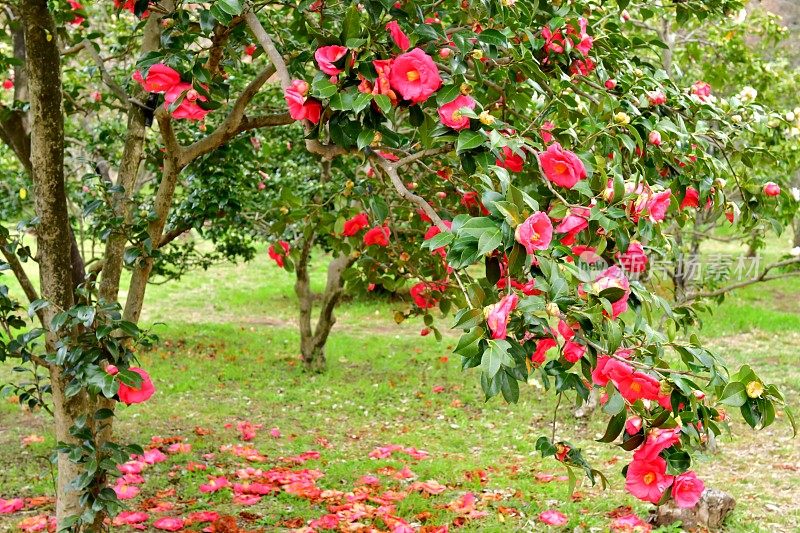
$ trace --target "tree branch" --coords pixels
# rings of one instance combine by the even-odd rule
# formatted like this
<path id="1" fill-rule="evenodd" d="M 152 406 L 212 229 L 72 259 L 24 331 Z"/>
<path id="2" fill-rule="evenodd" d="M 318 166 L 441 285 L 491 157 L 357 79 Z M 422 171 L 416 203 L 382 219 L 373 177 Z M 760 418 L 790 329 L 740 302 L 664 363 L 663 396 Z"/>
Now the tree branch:
<path id="1" fill-rule="evenodd" d="M 800 275 L 800 270 L 792 271 L 770 276 L 768 275 L 770 271 L 779 268 L 792 265 L 800 265 L 800 257 L 768 264 L 764 269 L 757 277 L 729 285 L 712 291 L 691 293 L 685 296 L 680 303 L 686 303 L 703 298 L 711 298 L 723 295 L 734 290 L 758 283 Z"/>

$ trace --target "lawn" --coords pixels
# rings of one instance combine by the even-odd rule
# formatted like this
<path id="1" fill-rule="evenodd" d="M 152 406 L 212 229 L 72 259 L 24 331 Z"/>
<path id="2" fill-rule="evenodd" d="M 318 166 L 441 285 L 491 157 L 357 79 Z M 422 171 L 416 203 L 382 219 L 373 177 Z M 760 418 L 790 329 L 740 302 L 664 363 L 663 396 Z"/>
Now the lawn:
<path id="1" fill-rule="evenodd" d="M 570 497 L 563 467 L 553 460 L 542 461 L 533 448 L 537 438 L 552 431 L 554 399 L 532 380 L 516 406 L 495 399 L 485 404 L 475 372 L 460 372 L 458 357 L 450 354 L 456 337 L 447 335 L 442 342 L 420 336 L 421 322 L 393 323 L 393 312 L 404 303 L 373 298 L 344 302 L 328 349 L 329 373 L 319 376 L 304 375 L 299 364 L 292 277 L 260 256 L 253 264 L 219 265 L 172 283 L 150 287 L 143 319 L 161 338 L 156 349 L 139 355 L 142 364 L 153 376 L 158 392 L 149 403 L 119 410 L 116 431 L 120 439 L 143 443 L 162 437 L 164 449 L 179 441 L 192 445 L 145 469 L 141 494 L 129 501 L 131 509 L 147 509 L 152 520 L 206 509 L 237 517 L 241 527 L 271 531 L 296 528 L 327 514 L 329 507 L 351 500 L 366 499 L 368 506 L 395 505 L 394 515 L 425 526 L 462 525 L 460 531 L 539 531 L 547 528 L 536 519 L 543 510 L 556 509 L 570 517 L 564 530 L 607 531 L 614 517 L 630 511 L 646 516 L 647 508 L 625 493 L 620 472 L 630 453 L 592 441 L 605 429 L 601 417 L 579 423 L 565 411 L 556 419 L 555 434 L 579 446 L 611 482 L 606 491 L 584 484 Z M 800 447 L 781 413 L 775 425 L 759 433 L 735 422 L 732 436 L 721 439 L 716 452 L 699 456 L 694 468 L 707 484 L 729 491 L 739 502 L 728 524 L 729 531 L 800 531 Z M 800 280 L 784 280 L 745 289 L 728 299 L 713 317 L 705 317 L 704 334 L 731 365 L 752 364 L 766 380 L 781 386 L 793 405 L 800 399 L 800 375 L 796 363 L 800 332 Z M 47 459 L 53 443 L 46 414 L 23 412 L 9 400 L 0 404 L 0 498 L 52 495 L 52 471 Z M 230 488 L 204 493 L 199 487 L 218 475 L 241 483 L 234 472 L 247 466 L 265 470 L 292 469 L 281 492 L 234 503 Z M 0 530 L 13 530 L 21 519 L 50 511 L 46 504 L 0 520 Z M 246 421 L 257 426 L 254 439 L 244 442 L 237 425 Z M 318 257 L 312 281 L 321 288 L 325 258 Z M 0 383 L 11 377 L 10 365 L 0 367 Z M 369 506 L 363 523 L 383 525 L 369 518 Z M 772 243 L 766 255 L 775 255 L 778 244 Z"/>

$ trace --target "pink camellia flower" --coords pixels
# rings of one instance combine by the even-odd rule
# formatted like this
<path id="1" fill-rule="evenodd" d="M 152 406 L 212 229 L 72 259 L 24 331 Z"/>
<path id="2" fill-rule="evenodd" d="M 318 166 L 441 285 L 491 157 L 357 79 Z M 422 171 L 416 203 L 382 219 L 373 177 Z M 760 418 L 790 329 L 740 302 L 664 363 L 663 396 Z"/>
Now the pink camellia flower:
<path id="1" fill-rule="evenodd" d="M 167 531 L 178 531 L 182 529 L 185 525 L 183 519 L 179 518 L 171 517 L 164 517 L 155 521 L 152 526 L 156 529 Z"/>
<path id="2" fill-rule="evenodd" d="M 349 219 L 344 223 L 342 235 L 346 237 L 354 236 L 368 226 L 369 226 L 369 220 L 366 213 L 362 212 Z"/>
<path id="3" fill-rule="evenodd" d="M 629 272 L 636 273 L 643 272 L 647 267 L 648 259 L 640 242 L 638 241 L 631 241 L 625 254 L 617 253 L 617 259 L 624 269 Z"/>
<path id="4" fill-rule="evenodd" d="M 571 208 L 566 216 L 555 229 L 555 233 L 561 233 L 566 235 L 559 241 L 563 244 L 567 246 L 574 244 L 576 238 L 579 233 L 588 227 L 588 219 L 590 215 L 590 210 L 585 208 Z"/>
<path id="5" fill-rule="evenodd" d="M 346 47 L 335 45 L 319 47 L 315 52 L 314 56 L 320 70 L 328 75 L 335 76 L 344 71 L 335 65 L 335 63 L 342 59 L 348 51 Z"/>
<path id="6" fill-rule="evenodd" d="M 497 303 L 486 308 L 485 310 L 486 320 L 490 330 L 491 330 L 493 339 L 506 339 L 507 325 L 511 314 L 516 307 L 519 301 L 519 296 L 513 293 L 504 297 Z"/>
<path id="7" fill-rule="evenodd" d="M 697 81 L 692 85 L 691 90 L 691 94 L 697 96 L 701 101 L 705 101 L 710 97 L 711 93 L 711 85 L 703 81 Z"/>
<path id="8" fill-rule="evenodd" d="M 544 523 L 548 525 L 555 526 L 562 526 L 566 524 L 569 520 L 567 516 L 559 511 L 550 509 L 543 512 L 539 515 L 539 520 Z"/>
<path id="9" fill-rule="evenodd" d="M 209 483 L 205 484 L 201 484 L 199 488 L 200 492 L 207 493 L 211 493 L 216 492 L 226 487 L 230 486 L 230 482 L 223 475 L 218 477 L 210 479 Z"/>
<path id="10" fill-rule="evenodd" d="M 274 244 L 270 245 L 268 249 L 268 256 L 281 268 L 283 268 L 285 263 L 285 259 L 288 255 L 290 250 L 290 246 L 288 242 L 282 240 L 278 242 L 280 249 L 282 249 L 282 253 L 277 251 Z"/>
<path id="11" fill-rule="evenodd" d="M 650 502 L 655 504 L 659 502 L 665 490 L 669 487 L 674 477 L 666 474 L 666 461 L 660 457 L 656 457 L 646 460 L 633 460 L 628 467 L 626 478 L 626 489 L 634 496 L 641 500 Z"/>
<path id="12" fill-rule="evenodd" d="M 363 240 L 365 246 L 376 246 L 385 247 L 389 245 L 389 239 L 391 232 L 389 226 L 380 226 L 372 228 L 365 233 Z"/>
<path id="13" fill-rule="evenodd" d="M 629 375 L 630 376 L 614 381 L 620 393 L 628 402 L 633 403 L 640 399 L 657 400 L 660 389 L 660 384 L 658 380 L 650 375 L 639 372 L 634 372 Z M 613 363 L 618 361 L 614 360 Z"/>
<path id="14" fill-rule="evenodd" d="M 389 75 L 389 80 L 392 88 L 396 90 L 404 99 L 416 103 L 424 102 L 441 87 L 442 81 L 437 67 L 432 58 L 419 48 L 414 48 L 409 52 L 402 54 L 393 60 Z"/>
<path id="15" fill-rule="evenodd" d="M 134 74 L 134 79 L 139 82 L 145 91 L 152 93 L 165 93 L 173 87 L 181 82 L 180 74 L 170 67 L 162 63 L 156 63 L 149 68 L 146 78 L 143 78 L 138 70 Z"/>
<path id="16" fill-rule="evenodd" d="M 573 152 L 563 149 L 560 144 L 556 142 L 548 146 L 546 151 L 539 153 L 538 157 L 544 173 L 549 180 L 559 186 L 571 189 L 579 181 L 587 177 L 586 169 L 583 163 Z"/>
<path id="17" fill-rule="evenodd" d="M 654 222 L 662 221 L 666 217 L 666 213 L 671 202 L 671 190 L 666 190 L 655 194 L 647 201 L 647 209 L 651 220 Z"/>
<path id="18" fill-rule="evenodd" d="M 21 498 L 14 498 L 6 500 L 0 498 L 0 514 L 10 514 L 16 512 L 20 510 L 24 507 L 24 500 Z"/>
<path id="19" fill-rule="evenodd" d="M 93 91 L 90 96 L 94 102 L 100 102 L 102 99 L 102 94 L 98 91 Z"/>
<path id="20" fill-rule="evenodd" d="M 56 516 L 49 516 L 45 514 L 39 514 L 32 516 L 26 517 L 17 524 L 17 528 L 24 533 L 30 533 L 42 531 L 56 531 Z"/>
<path id="21" fill-rule="evenodd" d="M 662 140 L 661 133 L 656 130 L 654 130 L 649 133 L 648 140 L 651 145 L 657 146 L 661 146 L 662 144 Z"/>
<path id="22" fill-rule="evenodd" d="M 617 81 L 612 78 L 609 79 L 604 82 L 606 89 L 611 90 L 615 89 L 617 85 Z"/>
<path id="23" fill-rule="evenodd" d="M 148 465 L 144 461 L 132 460 L 121 464 L 117 466 L 118 470 L 124 474 L 138 474 Z"/>
<path id="24" fill-rule="evenodd" d="M 627 419 L 625 424 L 625 428 L 626 432 L 630 435 L 634 435 L 638 433 L 641 429 L 643 425 L 643 421 L 641 417 L 634 416 Z"/>
<path id="25" fill-rule="evenodd" d="M 192 447 L 190 443 L 179 442 L 173 444 L 168 447 L 167 451 L 171 454 L 183 454 L 191 452 Z"/>
<path id="26" fill-rule="evenodd" d="M 656 106 L 662 105 L 666 103 L 667 99 L 666 95 L 663 91 L 659 89 L 660 90 L 651 91 L 647 92 L 646 95 L 648 100 L 651 105 Z"/>
<path id="27" fill-rule="evenodd" d="M 540 129 L 540 134 L 544 143 L 547 144 L 553 142 L 554 138 L 550 132 L 554 130 L 556 126 L 552 121 L 545 121 L 542 125 Z"/>
<path id="28" fill-rule="evenodd" d="M 158 463 L 166 461 L 167 459 L 166 455 L 161 452 L 158 448 L 153 448 L 144 452 L 143 456 L 141 456 L 141 460 L 148 464 L 152 465 Z"/>
<path id="29" fill-rule="evenodd" d="M 592 285 L 593 289 L 599 294 L 607 289 L 614 288 L 623 290 L 623 296 L 611 302 L 613 315 L 612 318 L 616 318 L 628 308 L 627 302 L 630 294 L 630 285 L 628 280 L 622 271 L 618 266 L 612 266 L 600 273 L 595 279 Z"/>
<path id="30" fill-rule="evenodd" d="M 693 508 L 699 501 L 705 488 L 703 481 L 699 479 L 693 471 L 689 471 L 675 477 L 672 487 L 672 498 L 680 508 Z"/>
<path id="31" fill-rule="evenodd" d="M 586 18 L 582 17 L 579 20 L 580 33 L 579 36 L 580 41 L 575 45 L 575 49 L 576 49 L 585 57 L 587 56 L 593 45 L 593 39 L 587 32 L 588 22 Z"/>
<path id="32" fill-rule="evenodd" d="M 172 112 L 172 116 L 176 119 L 201 120 L 209 113 L 209 110 L 204 109 L 197 104 L 197 101 L 207 101 L 206 97 L 201 95 L 188 83 L 178 83 L 166 91 L 164 98 L 164 105 L 168 110 L 183 95 L 182 99 Z"/>
<path id="33" fill-rule="evenodd" d="M 564 50 L 565 39 L 560 29 L 556 30 L 555 32 L 551 30 L 549 26 L 544 26 L 541 31 L 542 36 L 545 40 L 544 49 L 547 53 L 553 52 L 559 54 L 563 52 Z"/>
<path id="34" fill-rule="evenodd" d="M 83 6 L 79 2 L 75 0 L 67 0 L 71 7 L 75 11 L 82 10 Z M 70 22 L 70 24 L 75 25 L 80 25 L 86 19 L 78 14 L 75 14 L 74 18 Z"/>
<path id="35" fill-rule="evenodd" d="M 530 216 L 521 224 L 515 229 L 515 240 L 524 246 L 528 254 L 532 254 L 536 251 L 541 250 L 546 250 L 550 245 L 552 239 L 553 229 L 552 222 L 545 212 L 536 212 Z"/>
<path id="36" fill-rule="evenodd" d="M 140 368 L 130 366 L 129 370 L 138 374 L 141 378 L 141 383 L 137 389 L 120 381 L 118 393 L 119 400 L 127 405 L 141 403 L 149 399 L 154 394 L 155 389 L 151 379 L 147 372 Z"/>
<path id="37" fill-rule="evenodd" d="M 284 98 L 287 104 L 291 118 L 295 120 L 308 120 L 314 124 L 318 123 L 321 117 L 322 107 L 321 103 L 315 99 L 306 97 L 309 88 L 308 83 L 302 80 L 293 80 L 290 86 L 284 90 Z"/>
<path id="38" fill-rule="evenodd" d="M 780 186 L 773 182 L 768 182 L 764 185 L 763 190 L 764 194 L 768 196 L 776 196 L 780 195 L 781 191 Z"/>
<path id="39" fill-rule="evenodd" d="M 438 112 L 442 124 L 455 130 L 461 130 L 469 127 L 470 121 L 468 117 L 462 115 L 461 110 L 465 108 L 471 110 L 475 110 L 476 102 L 472 97 L 465 95 L 460 95 L 453 100 L 439 107 Z"/>
<path id="40" fill-rule="evenodd" d="M 147 513 L 134 511 L 124 511 L 115 516 L 111 524 L 116 527 L 127 525 L 141 524 L 149 519 L 149 515 Z"/>
<path id="41" fill-rule="evenodd" d="M 194 524 L 214 522 L 218 520 L 220 516 L 218 512 L 212 511 L 199 511 L 191 513 L 187 516 L 185 522 L 187 525 Z"/>
<path id="42" fill-rule="evenodd" d="M 662 451 L 675 445 L 680 442 L 681 430 L 679 427 L 669 429 L 655 428 L 650 431 L 644 445 L 637 449 L 634 455 L 634 460 L 644 460 L 658 456 Z"/>
<path id="43" fill-rule="evenodd" d="M 131 499 L 136 497 L 140 493 L 140 488 L 134 485 L 129 485 L 122 483 L 124 484 L 117 484 L 112 487 L 117 496 L 118 499 L 123 500 Z"/>
<path id="44" fill-rule="evenodd" d="M 555 339 L 548 337 L 540 339 L 537 343 L 535 351 L 531 358 L 531 362 L 537 364 L 541 364 L 545 362 L 546 358 L 546 352 L 551 349 L 557 346 L 557 342 Z"/>
<path id="45" fill-rule="evenodd" d="M 386 24 L 385 28 L 389 33 L 393 41 L 398 48 L 404 52 L 407 51 L 410 46 L 410 41 L 408 37 L 399 26 L 398 22 L 393 20 Z"/>
<path id="46" fill-rule="evenodd" d="M 522 156 L 515 152 L 508 146 L 504 146 L 502 149 L 502 159 L 497 158 L 495 164 L 512 172 L 517 173 L 522 172 L 525 161 Z"/>
<path id="47" fill-rule="evenodd" d="M 574 76 L 587 76 L 596 69 L 596 64 L 591 58 L 587 57 L 588 58 L 575 60 L 570 66 L 570 73 Z"/>
<path id="48" fill-rule="evenodd" d="M 681 201 L 680 208 L 682 210 L 691 207 L 695 208 L 699 207 L 699 192 L 694 187 L 688 186 L 685 191 L 683 200 Z"/>

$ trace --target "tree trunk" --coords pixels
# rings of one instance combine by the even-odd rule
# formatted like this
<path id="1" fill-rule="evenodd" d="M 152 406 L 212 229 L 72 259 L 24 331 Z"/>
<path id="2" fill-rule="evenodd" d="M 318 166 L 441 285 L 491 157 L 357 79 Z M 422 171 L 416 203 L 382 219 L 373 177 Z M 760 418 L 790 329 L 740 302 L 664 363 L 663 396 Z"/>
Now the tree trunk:
<path id="1" fill-rule="evenodd" d="M 58 50 L 55 25 L 46 0 L 28 0 L 21 3 L 26 47 L 26 66 L 30 104 L 31 143 L 30 147 L 31 173 L 35 194 L 35 209 L 40 221 L 36 229 L 41 290 L 41 297 L 51 303 L 44 311 L 46 325 L 58 310 L 72 308 L 74 282 L 71 250 L 73 241 L 68 215 L 63 169 L 64 147 L 64 121 L 63 117 L 60 54 Z M 58 367 L 50 367 L 56 436 L 59 441 L 74 442 L 68 431 L 78 416 L 88 413 L 88 403 L 85 394 L 80 394 L 68 399 L 64 393 L 68 379 L 64 377 Z M 62 454 L 58 458 L 58 474 L 56 500 L 56 514 L 59 525 L 68 517 L 82 512 L 78 492 L 69 490 L 68 484 L 81 473 L 82 468 Z M 53 331 L 46 331 L 46 346 L 48 351 L 54 351 L 58 337 Z"/>

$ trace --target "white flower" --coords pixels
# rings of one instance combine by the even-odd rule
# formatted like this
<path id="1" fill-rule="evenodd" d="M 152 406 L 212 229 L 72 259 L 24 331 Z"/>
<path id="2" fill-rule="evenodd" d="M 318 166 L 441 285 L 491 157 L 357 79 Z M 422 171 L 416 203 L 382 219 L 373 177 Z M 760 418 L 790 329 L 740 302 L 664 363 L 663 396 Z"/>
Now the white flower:
<path id="1" fill-rule="evenodd" d="M 743 87 L 738 96 L 742 101 L 746 103 L 753 102 L 756 98 L 758 94 L 757 90 L 750 86 Z"/>
<path id="2" fill-rule="evenodd" d="M 794 257 L 800 257 L 800 246 L 796 247 L 795 247 L 790 250 L 790 255 L 792 255 Z"/>
<path id="3" fill-rule="evenodd" d="M 743 7 L 739 12 L 734 15 L 731 15 L 732 22 L 737 25 L 741 24 L 746 20 L 747 16 L 747 10 Z"/>
<path id="4" fill-rule="evenodd" d="M 800 202 L 800 188 L 796 187 L 792 187 L 791 189 L 791 193 L 796 202 L 797 201 Z"/>
<path id="5" fill-rule="evenodd" d="M 785 118 L 788 122 L 792 122 L 795 120 L 796 116 L 794 112 L 790 111 L 786 113 Z"/>

